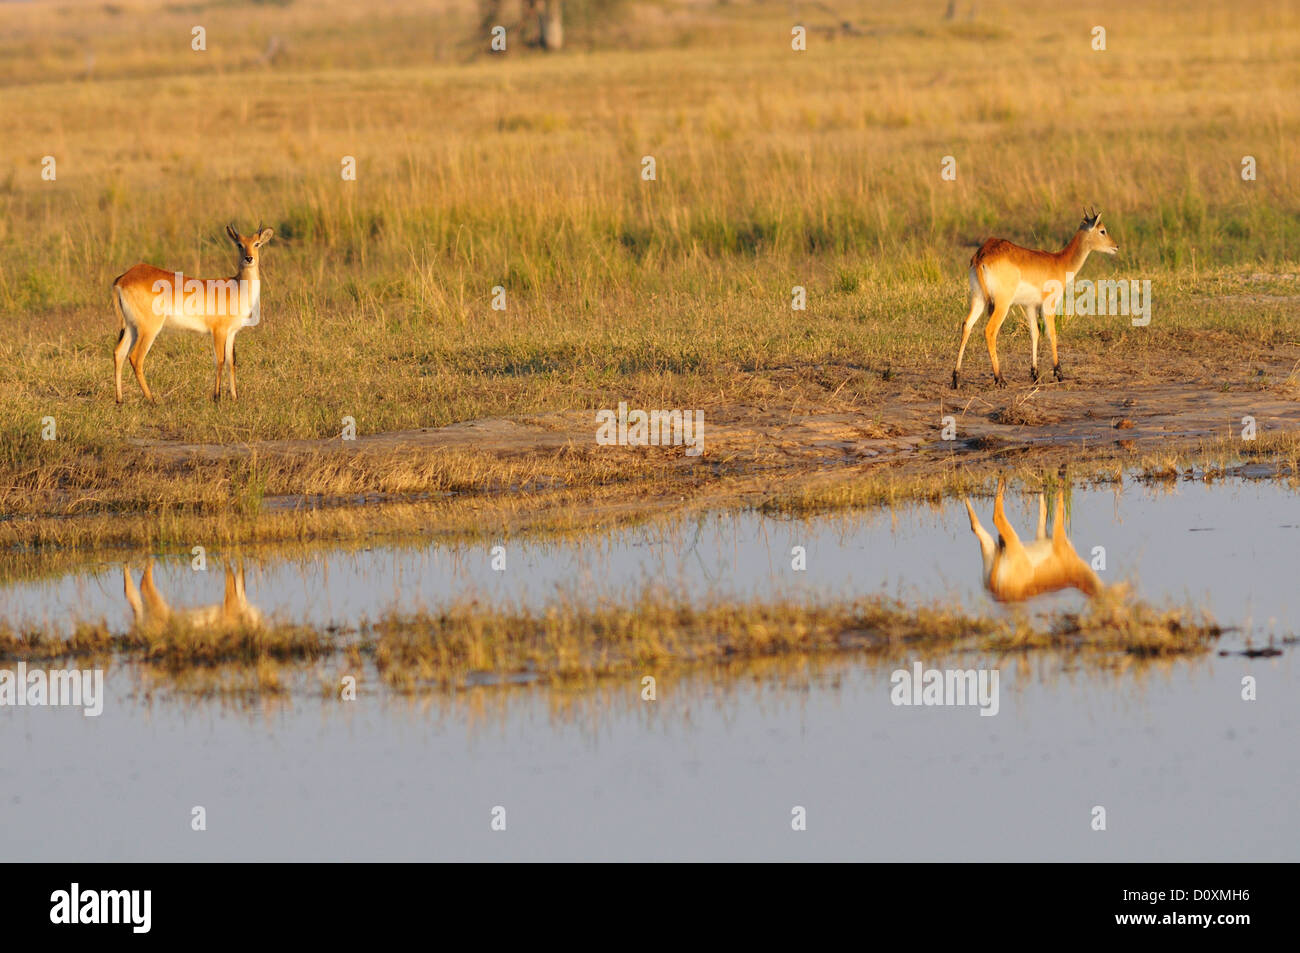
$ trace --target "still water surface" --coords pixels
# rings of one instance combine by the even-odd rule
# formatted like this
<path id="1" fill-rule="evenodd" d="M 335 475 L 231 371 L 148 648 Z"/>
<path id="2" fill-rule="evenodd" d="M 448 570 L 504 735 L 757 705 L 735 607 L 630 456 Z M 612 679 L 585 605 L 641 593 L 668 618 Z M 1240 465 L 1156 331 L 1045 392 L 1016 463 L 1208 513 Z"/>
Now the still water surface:
<path id="1" fill-rule="evenodd" d="M 111 667 L 103 716 L 47 708 L 0 710 L 0 858 L 17 859 L 1300 859 L 1298 812 L 1300 693 L 1292 646 L 1277 658 L 1217 656 L 1106 669 L 1048 652 L 1021 658 L 838 658 L 807 668 L 797 660 L 715 676 L 660 676 L 658 701 L 641 701 L 635 684 L 610 686 L 580 699 L 557 698 L 548 688 L 485 688 L 415 702 L 366 689 L 355 703 L 336 702 L 305 691 L 263 709 L 178 697 L 142 701 L 130 666 Z M 248 601 L 281 620 L 350 626 L 393 609 L 430 608 L 467 597 L 538 605 L 557 599 L 625 598 L 645 586 L 667 586 L 696 598 L 879 592 L 928 603 L 948 598 L 987 612 L 978 545 L 961 502 L 884 514 L 788 521 L 751 514 L 710 515 L 557 544 L 507 539 L 505 573 L 490 568 L 493 542 L 315 554 L 292 561 L 245 555 Z M 1129 581 L 1146 600 L 1202 607 L 1241 631 L 1223 637 L 1226 652 L 1298 631 L 1295 549 L 1300 541 L 1300 497 L 1273 482 L 1229 481 L 1209 487 L 1074 489 L 1069 502 L 1068 536 L 1085 561 L 1105 549 L 1104 582 Z M 120 558 L 57 579 L 0 589 L 0 617 L 55 622 L 101 617 L 116 629 L 129 624 Z M 896 707 L 890 703 L 890 671 L 915 663 L 999 669 L 1001 702 L 996 718 L 969 708 Z M 213 604 L 223 596 L 218 557 L 206 573 L 191 572 L 187 558 L 155 558 L 156 586 L 175 607 Z M 1008 496 L 1007 515 L 1023 538 L 1033 538 L 1037 499 Z M 1031 611 L 1082 605 L 1082 596 L 1068 591 L 1033 601 Z M 807 547 L 807 572 L 790 570 L 793 546 Z M 207 831 L 189 829 L 194 805 L 207 809 Z M 1258 680 L 1258 701 L 1240 698 L 1245 675 Z M 807 809 L 807 831 L 790 830 L 795 805 Z M 506 808 L 507 830 L 491 830 L 491 810 Z M 1107 810 L 1107 831 L 1090 829 L 1096 805 Z M 978 498 L 974 509 L 990 528 L 992 501 Z M 137 580 L 143 557 L 129 559 Z"/>

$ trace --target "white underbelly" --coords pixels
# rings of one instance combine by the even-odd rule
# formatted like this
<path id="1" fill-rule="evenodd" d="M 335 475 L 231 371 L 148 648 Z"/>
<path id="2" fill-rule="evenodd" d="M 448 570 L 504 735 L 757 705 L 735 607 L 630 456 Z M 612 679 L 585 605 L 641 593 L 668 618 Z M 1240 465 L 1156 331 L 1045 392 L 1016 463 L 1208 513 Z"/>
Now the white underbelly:
<path id="1" fill-rule="evenodd" d="M 1017 282 L 1011 297 L 1010 305 L 1041 305 L 1044 299 L 1043 289 L 1022 280 Z M 1007 283 L 999 282 L 989 269 L 985 269 L 984 276 L 988 293 L 996 304 L 1005 300 L 1007 296 Z M 975 277 L 972 269 L 972 293 L 976 292 Z"/>
<path id="2" fill-rule="evenodd" d="M 994 588 L 1013 585 L 1026 577 L 1026 566 L 1030 574 L 1037 572 L 1039 568 L 1054 558 L 1054 542 L 1049 538 L 1022 543 L 1024 560 L 1014 562 L 1007 560 L 996 562 L 986 574 L 988 583 Z"/>
<path id="3" fill-rule="evenodd" d="M 176 330 L 181 330 L 205 333 L 209 330 L 202 315 L 190 314 L 183 312 L 169 312 L 166 316 L 164 323 L 164 328 Z"/>
<path id="4" fill-rule="evenodd" d="M 1054 548 L 1053 539 L 1037 539 L 1024 545 L 1024 550 L 1030 564 L 1035 567 L 1047 561 L 1052 557 Z"/>
<path id="5" fill-rule="evenodd" d="M 1022 281 L 1017 286 L 1013 299 L 1013 304 L 1018 305 L 1038 305 L 1042 304 L 1044 296 L 1041 288 Z"/>

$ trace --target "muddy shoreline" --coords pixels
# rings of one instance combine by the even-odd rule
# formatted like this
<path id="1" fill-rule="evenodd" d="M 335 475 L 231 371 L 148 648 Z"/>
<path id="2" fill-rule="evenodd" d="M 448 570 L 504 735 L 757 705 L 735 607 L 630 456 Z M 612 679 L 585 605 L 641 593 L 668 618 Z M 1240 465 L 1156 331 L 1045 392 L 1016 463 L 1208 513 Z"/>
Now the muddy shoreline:
<path id="1" fill-rule="evenodd" d="M 793 511 L 938 498 L 954 492 L 984 492 L 997 476 L 1027 479 L 1054 473 L 1075 480 L 1117 479 L 1127 472 L 1167 477 L 1190 468 L 1217 473 L 1246 464 L 1284 475 L 1293 472 L 1300 443 L 1300 402 L 1291 398 L 1291 373 L 1300 361 L 1300 347 L 1277 347 L 1266 361 L 1251 361 L 1231 383 L 1216 378 L 1213 361 L 1174 356 L 1183 379 L 1162 380 L 1120 363 L 1108 370 L 1092 359 L 1063 382 L 995 388 L 974 378 L 956 391 L 937 383 L 927 368 L 892 369 L 872 401 L 704 406 L 703 454 L 690 456 L 683 447 L 598 446 L 596 409 L 459 422 L 448 426 L 341 437 L 229 443 L 133 440 L 120 459 L 87 458 L 74 481 L 38 473 L 31 479 L 46 486 L 0 523 L 0 559 L 7 575 L 30 560 L 59 562 L 61 552 L 120 546 L 246 545 L 270 542 L 354 541 L 412 535 L 443 536 L 575 531 L 667 513 L 753 507 Z M 821 374 L 865 374 L 861 367 L 818 368 Z M 122 482 L 123 472 L 146 475 L 136 489 Z M 780 371 L 763 374 L 779 384 Z"/>

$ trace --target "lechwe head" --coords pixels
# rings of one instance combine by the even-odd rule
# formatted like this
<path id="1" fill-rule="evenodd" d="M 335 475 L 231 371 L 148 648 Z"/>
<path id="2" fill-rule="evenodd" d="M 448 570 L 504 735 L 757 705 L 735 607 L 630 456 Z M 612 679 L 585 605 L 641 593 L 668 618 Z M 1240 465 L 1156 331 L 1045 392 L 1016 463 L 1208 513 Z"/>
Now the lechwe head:
<path id="1" fill-rule="evenodd" d="M 1108 233 L 1106 228 L 1101 221 L 1101 213 L 1094 209 L 1090 211 L 1084 208 L 1084 217 L 1080 224 L 1078 231 L 1082 246 L 1089 252 L 1097 252 L 1113 255 L 1118 252 L 1118 244 Z"/>
<path id="2" fill-rule="evenodd" d="M 112 292 L 119 315 L 119 338 L 114 352 L 116 401 L 123 401 L 121 378 L 124 363 L 129 360 L 145 398 L 155 400 L 144 375 L 144 362 L 155 339 L 164 327 L 212 334 L 216 375 L 212 396 L 214 401 L 220 398 L 223 367 L 229 362 L 230 398 L 237 398 L 235 371 L 235 337 L 239 330 L 260 321 L 260 250 L 273 236 L 273 229 L 259 227 L 252 235 L 243 235 L 231 224 L 225 231 L 238 250 L 238 271 L 232 279 L 197 279 L 142 263 L 136 265 L 115 280 Z"/>
<path id="3" fill-rule="evenodd" d="M 274 234 L 273 229 L 265 228 L 259 223 L 258 229 L 250 236 L 240 235 L 232 223 L 226 226 L 226 232 L 239 251 L 239 265 L 241 273 L 247 271 L 257 271 L 259 263 L 260 247 L 270 241 Z"/>

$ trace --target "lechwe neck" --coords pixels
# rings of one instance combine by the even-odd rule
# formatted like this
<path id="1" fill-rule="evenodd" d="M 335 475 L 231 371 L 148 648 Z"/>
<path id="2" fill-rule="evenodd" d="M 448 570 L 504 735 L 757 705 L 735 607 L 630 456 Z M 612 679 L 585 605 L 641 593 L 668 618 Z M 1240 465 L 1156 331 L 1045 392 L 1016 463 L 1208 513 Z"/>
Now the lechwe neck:
<path id="1" fill-rule="evenodd" d="M 1081 269 L 1092 249 L 1085 242 L 1085 231 L 1079 230 L 1075 234 L 1065 248 L 1055 256 L 1066 273 L 1076 273 Z"/>

